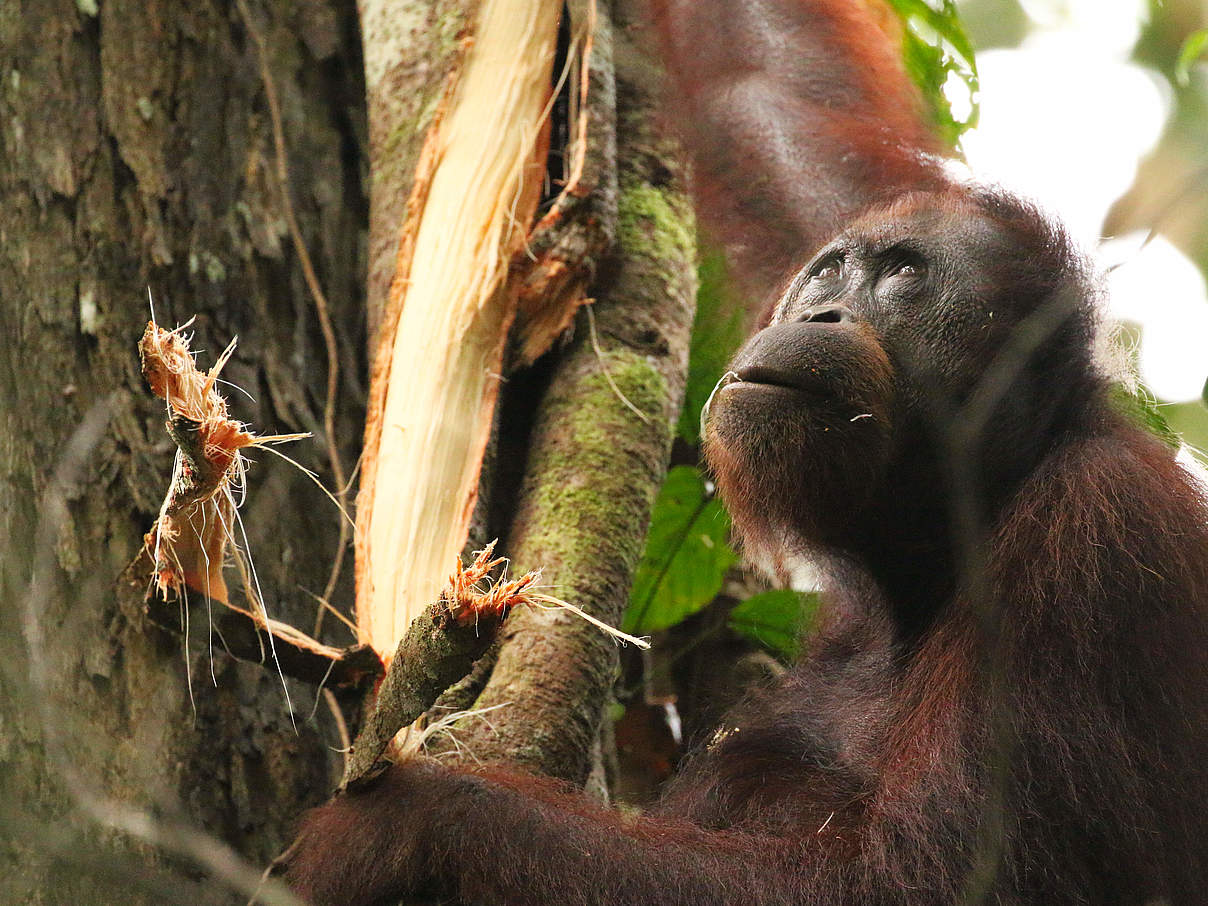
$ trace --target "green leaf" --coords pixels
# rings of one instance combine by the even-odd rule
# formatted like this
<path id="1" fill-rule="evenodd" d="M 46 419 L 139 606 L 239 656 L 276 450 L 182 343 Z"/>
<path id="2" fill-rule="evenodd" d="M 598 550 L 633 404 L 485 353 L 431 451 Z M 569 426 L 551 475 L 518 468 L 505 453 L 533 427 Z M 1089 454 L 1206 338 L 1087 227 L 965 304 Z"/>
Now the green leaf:
<path id="1" fill-rule="evenodd" d="M 1175 77 L 1178 85 L 1185 87 L 1189 84 L 1191 67 L 1195 64 L 1204 53 L 1206 45 L 1208 45 L 1208 29 L 1201 29 L 1190 34 L 1184 41 L 1180 49 L 1175 68 Z"/>
<path id="2" fill-rule="evenodd" d="M 669 471 L 655 504 L 645 550 L 637 570 L 628 608 L 623 623 L 625 632 L 643 634 L 668 628 L 707 605 L 720 591 L 726 571 L 738 559 L 728 542 L 730 523 L 728 516 L 696 468 L 688 466 L 677 466 Z"/>
<path id="3" fill-rule="evenodd" d="M 925 25 L 951 46 L 951 47 L 969 69 L 976 73 L 975 55 L 972 44 L 965 33 L 959 17 L 956 4 L 950 0 L 941 0 L 937 3 L 930 4 L 924 0 L 889 0 L 890 4 L 908 26 Z"/>
<path id="4" fill-rule="evenodd" d="M 743 340 L 745 332 L 745 312 L 736 293 L 731 291 L 726 278 L 724 258 L 718 250 L 705 252 L 698 269 L 699 281 L 696 315 L 692 331 L 685 399 L 677 431 L 682 440 L 694 445 L 700 442 L 700 413 L 714 388 L 724 373 L 733 354 Z"/>
<path id="5" fill-rule="evenodd" d="M 888 0 L 904 25 L 903 60 L 908 73 L 920 89 L 931 112 L 933 123 L 942 138 L 954 147 L 964 132 L 976 125 L 978 114 L 977 100 L 979 83 L 973 46 L 963 29 L 954 0 Z M 968 116 L 959 118 L 954 115 L 952 105 L 944 90 L 953 77 L 963 84 L 969 95 L 971 105 Z"/>
<path id="6" fill-rule="evenodd" d="M 1181 437 L 1188 450 L 1192 454 L 1202 463 L 1208 464 L 1208 418 L 1208 408 L 1202 400 L 1193 400 L 1188 402 L 1164 404 L 1160 412 L 1171 430 Z"/>
<path id="7" fill-rule="evenodd" d="M 736 606 L 729 614 L 730 628 L 785 658 L 790 659 L 796 656 L 801 633 L 816 611 L 818 600 L 817 593 L 804 593 L 788 590 L 778 590 L 757 594 Z"/>

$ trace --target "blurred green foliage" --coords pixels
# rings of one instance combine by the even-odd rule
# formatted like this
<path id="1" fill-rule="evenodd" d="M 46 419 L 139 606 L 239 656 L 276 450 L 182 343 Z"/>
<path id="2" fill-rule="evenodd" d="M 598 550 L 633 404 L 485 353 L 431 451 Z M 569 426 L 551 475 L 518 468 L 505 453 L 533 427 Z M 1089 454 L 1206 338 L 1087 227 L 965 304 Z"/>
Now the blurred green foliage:
<path id="1" fill-rule="evenodd" d="M 732 629 L 786 660 L 790 660 L 796 657 L 802 632 L 816 612 L 820 597 L 815 593 L 804 593 L 791 590 L 773 590 L 754 595 L 733 608 L 729 615 L 729 624 Z"/>
<path id="2" fill-rule="evenodd" d="M 1208 465 L 1208 411 L 1203 400 L 1195 400 L 1187 402 L 1160 404 L 1162 415 L 1172 431 L 1176 433 L 1197 457 L 1202 462 Z"/>
<path id="3" fill-rule="evenodd" d="M 1149 0 L 1147 14 L 1131 58 L 1161 74 L 1173 88 L 1173 109 L 1157 146 L 1141 161 L 1132 187 L 1115 202 L 1103 227 L 1105 235 L 1120 235 L 1139 230 L 1158 232 L 1193 260 L 1202 273 L 1208 273 L 1208 160 L 1208 69 L 1201 63 L 1208 46 L 1208 9 L 1198 0 Z M 1153 403 L 1168 432 L 1178 434 L 1204 460 L 1203 450 L 1208 448 L 1208 411 L 1201 400 L 1175 404 Z"/>
<path id="4" fill-rule="evenodd" d="M 988 49 L 1017 47 L 1026 37 L 1032 22 L 1018 0 L 958 0 L 959 13 L 964 30 L 975 50 L 979 53 Z"/>
<path id="5" fill-rule="evenodd" d="M 746 311 L 736 293 L 731 290 L 727 278 L 724 258 L 718 250 L 706 250 L 698 269 L 699 284 L 696 314 L 691 338 L 689 364 L 684 403 L 677 430 L 678 436 L 693 446 L 700 443 L 700 414 L 715 386 L 725 372 L 730 359 L 744 339 Z"/>
<path id="6" fill-rule="evenodd" d="M 903 58 L 907 71 L 921 90 L 938 134 L 950 147 L 956 147 L 961 134 L 976 125 L 978 113 L 977 101 L 979 86 L 974 49 L 965 32 L 953 0 L 888 0 L 889 4 L 901 19 L 904 25 Z M 963 116 L 955 114 L 953 106 L 944 89 L 952 78 L 962 84 L 969 94 L 970 104 L 968 113 Z"/>
<path id="7" fill-rule="evenodd" d="M 1150 0 L 1148 15 L 1132 55 L 1135 61 L 1162 74 L 1173 88 L 1173 110 L 1157 145 L 1140 164 L 1132 187 L 1115 203 L 1104 226 L 1105 235 L 1120 235 L 1137 230 L 1155 230 L 1190 257 L 1204 273 L 1208 274 L 1208 70 L 1202 61 L 1208 47 L 1208 7 L 1198 0 Z"/>
<path id="8" fill-rule="evenodd" d="M 1190 76 L 1191 68 L 1203 55 L 1208 44 L 1208 29 L 1200 29 L 1189 35 L 1184 41 L 1180 49 L 1175 65 L 1174 73 L 1177 84 L 1182 87 L 1190 86 Z"/>

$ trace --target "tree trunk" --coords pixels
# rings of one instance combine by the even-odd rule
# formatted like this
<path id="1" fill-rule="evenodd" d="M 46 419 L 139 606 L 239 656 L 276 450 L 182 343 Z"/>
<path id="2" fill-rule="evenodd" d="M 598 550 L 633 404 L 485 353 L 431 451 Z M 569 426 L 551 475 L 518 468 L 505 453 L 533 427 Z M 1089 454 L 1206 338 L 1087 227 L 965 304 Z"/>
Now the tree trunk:
<path id="1" fill-rule="evenodd" d="M 188 608 L 186 642 L 147 623 L 138 588 L 118 596 L 117 579 L 138 551 L 168 484 L 173 455 L 161 405 L 142 385 L 135 344 L 149 315 L 148 289 L 159 321 L 168 327 L 192 317 L 203 370 L 236 334 L 241 344 L 222 375 L 256 399 L 231 391 L 233 413 L 262 432 L 316 432 L 286 452 L 332 483 L 322 426 L 329 363 L 313 300 L 291 238 L 259 48 L 261 37 L 282 121 L 293 209 L 330 309 L 340 355 L 336 432 L 345 464 L 356 460 L 364 398 L 366 228 L 364 91 L 355 7 L 351 2 L 258 0 L 250 7 L 253 33 L 237 5 L 218 0 L 181 4 L 155 0 L 29 0 L 0 7 L 0 415 L 0 535 L 8 545 L 0 577 L 0 902 L 245 902 L 262 864 L 281 849 L 297 811 L 327 794 L 339 743 L 327 709 L 310 687 L 280 681 L 273 669 L 234 662 L 208 636 L 204 603 Z M 272 456 L 257 455 L 243 518 L 268 613 L 309 630 L 336 552 L 339 515 L 303 474 Z M 353 637 L 337 621 L 327 620 L 329 641 L 346 645 Z M 334 594 L 344 610 L 351 600 L 351 569 Z"/>
<path id="2" fill-rule="evenodd" d="M 364 419 L 369 324 L 394 271 L 390 245 L 431 116 L 464 35 L 469 0 L 362 1 L 374 133 L 369 136 L 357 11 L 351 0 L 202 0 L 201 5 L 125 0 L 26 0 L 0 7 L 0 337 L 0 528 L 8 546 L 0 572 L 0 902 L 242 903 L 258 887 L 261 867 L 285 846 L 299 811 L 326 796 L 338 774 L 342 727 L 315 690 L 225 655 L 201 595 L 181 610 L 180 632 L 162 631 L 146 617 L 143 600 L 150 576 L 127 573 L 169 485 L 175 448 L 164 429 L 164 405 L 144 387 L 135 345 L 152 313 L 165 328 L 188 321 L 204 371 L 237 334 L 240 345 L 221 375 L 251 395 L 227 388 L 233 414 L 261 434 L 314 432 L 286 452 L 332 487 L 357 458 Z M 526 371 L 538 351 L 518 356 L 494 443 L 500 480 L 483 479 L 484 520 L 522 567 L 545 567 L 556 592 L 612 623 L 619 621 L 678 409 L 692 312 L 694 233 L 673 151 L 655 136 L 641 67 L 614 76 L 605 2 L 587 102 L 587 167 L 557 230 L 535 237 L 554 246 L 521 290 L 559 302 L 544 328 L 547 346 L 584 296 L 599 303 L 578 315 L 575 338 Z M 612 644 L 586 623 L 518 612 L 482 701 L 514 700 L 492 736 L 466 731 L 485 756 L 509 758 L 573 780 L 583 779 L 615 663 Z M 269 616 L 310 631 L 341 542 L 338 512 L 304 473 L 255 450 L 242 523 Z M 351 611 L 353 570 L 345 568 L 331 598 L 340 611 Z M 339 620 L 327 619 L 322 640 L 344 646 L 356 639 Z M 367 161 L 374 158 L 374 223 L 370 240 Z M 328 396 L 334 339 L 338 392 Z"/>

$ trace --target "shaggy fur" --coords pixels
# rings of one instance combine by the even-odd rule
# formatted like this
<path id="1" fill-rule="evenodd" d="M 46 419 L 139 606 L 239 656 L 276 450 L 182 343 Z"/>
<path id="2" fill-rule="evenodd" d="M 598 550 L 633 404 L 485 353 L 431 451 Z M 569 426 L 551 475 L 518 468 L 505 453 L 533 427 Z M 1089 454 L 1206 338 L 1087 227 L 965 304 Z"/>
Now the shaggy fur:
<path id="1" fill-rule="evenodd" d="M 1115 414 L 1092 362 L 1095 290 L 1064 234 L 1014 197 L 951 182 L 935 157 L 892 43 L 858 0 L 664 0 L 657 17 L 687 147 L 695 160 L 704 219 L 730 247 L 755 293 L 772 294 L 786 267 L 836 235 L 785 290 L 767 328 L 752 339 L 733 365 L 740 379 L 718 393 L 707 436 L 709 460 L 746 543 L 789 558 L 808 553 L 826 578 L 827 615 L 796 668 L 738 708 L 647 816 L 626 815 L 597 806 L 575 791 L 500 768 L 450 769 L 420 760 L 392 768 L 371 788 L 337 799 L 306 817 L 287 878 L 315 904 L 384 903 L 415 890 L 506 906 L 788 906 L 883 906 L 1203 903 L 1208 886 L 1208 523 L 1203 493 L 1166 447 Z"/>

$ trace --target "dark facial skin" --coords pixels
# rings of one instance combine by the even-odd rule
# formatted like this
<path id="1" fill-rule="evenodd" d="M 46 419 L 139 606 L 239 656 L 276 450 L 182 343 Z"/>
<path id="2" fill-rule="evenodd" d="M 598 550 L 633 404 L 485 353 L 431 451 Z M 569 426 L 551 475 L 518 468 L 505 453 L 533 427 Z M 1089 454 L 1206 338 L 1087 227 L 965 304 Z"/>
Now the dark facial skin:
<path id="1" fill-rule="evenodd" d="M 1050 380 L 1036 382 L 1034 362 L 1059 340 L 1068 350 L 1068 310 L 1051 319 L 1041 308 L 1054 302 L 1014 292 L 1016 284 L 1004 270 L 1028 261 L 1007 221 L 984 212 L 975 201 L 955 205 L 945 196 L 916 194 L 864 217 L 822 249 L 788 286 L 768 325 L 742 348 L 730 369 L 738 376 L 719 391 L 709 411 L 706 450 L 723 494 L 749 544 L 781 544 L 786 533 L 808 544 L 862 553 L 881 544 L 877 527 L 882 520 L 914 517 L 932 528 L 931 546 L 944 547 L 943 490 L 934 481 L 954 443 L 972 448 L 982 491 L 992 498 L 1043 452 L 1027 446 L 1045 435 L 1036 428 L 1057 418 L 1062 398 Z M 993 413 L 994 436 L 960 436 L 987 401 Z M 1079 363 L 1045 365 L 1058 382 Z M 1023 334 L 1038 322 L 1033 343 Z M 1010 449 L 1010 458 L 999 464 L 1001 448 Z M 925 487 L 916 485 L 915 475 L 927 475 Z"/>

